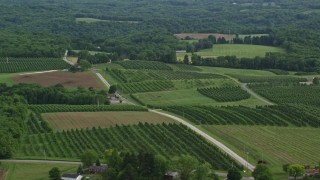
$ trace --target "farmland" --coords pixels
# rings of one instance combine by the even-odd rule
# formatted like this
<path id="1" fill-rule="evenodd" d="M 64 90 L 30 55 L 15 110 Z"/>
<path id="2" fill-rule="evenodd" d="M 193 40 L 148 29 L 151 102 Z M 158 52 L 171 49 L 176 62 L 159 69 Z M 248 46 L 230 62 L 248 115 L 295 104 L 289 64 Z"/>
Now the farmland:
<path id="1" fill-rule="evenodd" d="M 233 161 L 214 146 L 209 143 L 201 137 L 192 132 L 191 130 L 184 126 L 175 124 L 163 124 L 159 125 L 141 124 L 136 125 L 126 126 L 118 126 L 102 129 L 104 128 L 83 129 L 71 130 L 60 132 L 56 132 L 44 134 L 29 135 L 24 138 L 20 153 L 20 157 L 32 157 L 43 158 L 45 151 L 48 158 L 77 158 L 87 149 L 94 149 L 101 158 L 105 150 L 105 149 L 112 148 L 120 149 L 124 152 L 132 152 L 147 151 L 162 155 L 167 158 L 182 154 L 190 154 L 196 157 L 200 160 L 206 161 L 213 165 L 214 169 L 227 169 Z"/>
<path id="2" fill-rule="evenodd" d="M 129 125 L 141 123 L 157 124 L 160 123 L 172 123 L 173 120 L 157 114 L 150 112 L 131 112 L 123 111 L 121 112 L 74 112 L 52 113 L 46 113 L 42 114 L 43 118 L 48 121 L 51 128 L 57 131 L 72 129 L 76 129 L 98 127 L 108 127 L 118 125 Z"/>
<path id="3" fill-rule="evenodd" d="M 232 87 L 218 88 L 212 87 L 210 88 L 200 88 L 196 89 L 202 94 L 219 102 L 239 101 L 241 100 L 250 98 L 250 94 L 243 90 L 239 87 Z"/>
<path id="4" fill-rule="evenodd" d="M 34 179 L 40 180 L 44 180 L 48 179 L 48 172 L 54 167 L 59 167 L 59 170 L 60 168 L 62 174 L 67 173 L 75 173 L 79 165 L 59 163 L 55 164 L 39 163 L 3 163 L 4 165 L 9 167 L 9 171 L 6 179 L 9 180 L 36 180 Z"/>
<path id="5" fill-rule="evenodd" d="M 37 74 L 27 74 L 14 76 L 12 79 L 15 83 L 34 83 L 39 84 L 43 86 L 52 86 L 57 84 L 61 84 L 65 87 L 72 88 L 83 87 L 87 88 L 91 87 L 98 88 L 98 89 L 103 87 L 101 83 L 98 81 L 93 73 L 86 72 L 76 73 L 58 71 L 56 72 L 52 72 Z"/>
<path id="6" fill-rule="evenodd" d="M 212 49 L 205 49 L 195 53 L 199 55 L 202 57 L 208 57 L 229 56 L 237 56 L 238 58 L 245 57 L 249 58 L 253 58 L 257 56 L 264 57 L 267 52 L 275 52 L 286 53 L 283 49 L 275 47 L 258 45 L 237 44 L 215 44 Z M 183 58 L 186 53 L 177 53 L 177 58 L 179 59 L 183 59 Z M 189 56 L 192 54 L 188 54 Z"/>
<path id="7" fill-rule="evenodd" d="M 320 86 L 295 85 L 286 85 L 288 86 L 282 85 L 275 86 L 265 85 L 251 85 L 251 88 L 262 96 L 274 102 L 282 104 L 287 103 L 297 103 L 309 105 L 314 105 L 319 106 L 320 104 L 320 95 L 319 97 L 320 90 Z"/>
<path id="8" fill-rule="evenodd" d="M 156 92 L 138 93 L 132 95 L 137 98 L 142 102 L 149 105 L 154 106 L 161 106 L 182 105 L 214 105 L 218 106 L 237 105 L 251 106 L 253 107 L 257 105 L 267 105 L 252 96 L 248 99 L 243 100 L 235 102 L 218 102 L 208 97 L 204 96 L 198 92 L 194 89 L 182 89 L 180 90 Z"/>
<path id="9" fill-rule="evenodd" d="M 61 59 L 57 58 L 7 58 L 0 58 L 0 73 L 13 73 L 18 72 L 39 71 L 50 70 L 61 69 L 69 69 L 70 65 Z"/>
<path id="10" fill-rule="evenodd" d="M 275 76 L 252 76 L 236 74 L 227 74 L 237 79 L 241 82 L 246 83 L 262 83 L 281 84 L 290 84 L 302 82 L 306 82 L 309 81 L 305 78 L 290 76 L 283 76 L 279 75 Z"/>
<path id="11" fill-rule="evenodd" d="M 190 38 L 199 40 L 200 39 L 204 39 L 208 38 L 209 35 L 215 36 L 217 38 L 222 37 L 220 38 L 224 37 L 227 40 L 231 40 L 236 36 L 234 35 L 223 34 L 211 33 L 186 33 L 182 34 L 175 34 L 176 37 L 180 39 L 183 39 L 187 37 L 191 37 Z"/>
<path id="12" fill-rule="evenodd" d="M 309 126 L 316 127 L 320 127 L 320 120 L 317 114 L 310 114 L 303 111 L 298 108 L 290 106 L 282 105 L 284 106 L 267 106 L 252 108 L 241 106 L 214 107 L 212 106 L 169 106 L 164 109 L 166 110 L 175 113 L 187 118 L 191 121 L 196 124 L 213 124 L 218 125 L 222 124 L 253 125 L 260 125 L 283 126 L 287 126 L 291 125 L 299 127 L 304 127 Z"/>
<path id="13" fill-rule="evenodd" d="M 264 126 L 266 127 L 240 126 L 201 126 L 205 129 L 236 148 L 242 153 L 244 148 L 254 160 L 265 159 L 274 168 L 283 164 L 290 163 L 313 164 L 318 163 L 318 157 L 319 159 L 318 151 L 320 143 L 320 138 L 309 138 L 312 137 L 319 137 L 320 131 L 315 128 L 306 128 L 284 127 L 272 127 Z"/>

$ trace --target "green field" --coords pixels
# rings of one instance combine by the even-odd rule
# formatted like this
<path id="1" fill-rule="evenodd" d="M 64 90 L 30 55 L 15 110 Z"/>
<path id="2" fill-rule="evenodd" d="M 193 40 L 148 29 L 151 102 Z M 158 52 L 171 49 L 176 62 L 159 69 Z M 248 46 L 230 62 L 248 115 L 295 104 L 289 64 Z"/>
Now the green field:
<path id="1" fill-rule="evenodd" d="M 257 56 L 264 57 L 267 52 L 278 52 L 282 53 L 286 52 L 283 49 L 275 47 L 267 46 L 256 45 L 238 44 L 215 44 L 212 49 L 205 49 L 195 53 L 203 57 L 208 57 L 229 56 L 236 56 L 239 58 L 244 57 L 253 58 Z M 186 53 L 177 53 L 177 58 L 179 59 L 183 58 Z M 188 55 L 191 56 L 190 52 Z"/>
<path id="2" fill-rule="evenodd" d="M 252 75 L 263 75 L 267 76 L 272 75 L 274 76 L 275 74 L 269 71 L 260 70 L 242 69 L 225 68 L 219 67 L 213 67 L 199 66 L 198 68 L 202 69 L 202 72 L 207 73 L 227 74 L 235 74 Z"/>
<path id="3" fill-rule="evenodd" d="M 105 20 L 93 18 L 76 18 L 76 22 L 84 22 L 88 23 L 103 22 L 111 22 L 126 23 L 139 23 L 139 21 L 123 21 L 109 20 Z"/>
<path id="4" fill-rule="evenodd" d="M 138 93 L 133 95 L 144 103 L 155 106 L 160 106 L 181 105 L 214 105 L 218 106 L 235 105 L 241 105 L 253 107 L 257 105 L 265 105 L 264 103 L 257 99 L 253 97 L 251 97 L 248 99 L 235 102 L 218 102 L 208 97 L 204 96 L 198 92 L 194 89 L 191 89 L 187 90 L 165 91 L 160 92 L 156 92 Z"/>
<path id="5" fill-rule="evenodd" d="M 63 164 L 59 164 L 35 163 L 4 163 L 5 166 L 9 167 L 9 171 L 7 175 L 6 180 L 48 180 L 49 176 L 48 172 L 54 167 L 58 167 L 61 171 L 62 175 L 64 173 L 74 173 L 77 171 L 78 165 Z"/>
<path id="6" fill-rule="evenodd" d="M 200 129 L 203 129 L 214 137 L 216 137 L 238 153 L 241 157 L 246 157 L 245 152 L 249 152 L 250 162 L 255 163 L 261 159 L 267 160 L 268 163 L 275 174 L 282 174 L 285 176 L 281 168 L 283 164 L 289 163 L 312 164 L 318 163 L 320 159 L 319 153 L 320 143 L 320 138 L 319 140 L 320 132 L 318 128 L 298 128 L 290 127 L 246 126 L 212 126 L 202 125 Z"/>
<path id="7" fill-rule="evenodd" d="M 1 74 L 0 72 L 0 83 L 7 83 L 5 84 L 10 85 L 14 84 L 14 82 L 11 78 L 16 75 L 14 74 Z"/>

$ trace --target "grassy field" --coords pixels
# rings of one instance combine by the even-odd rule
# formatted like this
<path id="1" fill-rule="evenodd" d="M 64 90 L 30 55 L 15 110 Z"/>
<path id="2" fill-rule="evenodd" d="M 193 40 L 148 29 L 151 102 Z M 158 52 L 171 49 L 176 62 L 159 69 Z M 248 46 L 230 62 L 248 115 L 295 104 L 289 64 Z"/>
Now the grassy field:
<path id="1" fill-rule="evenodd" d="M 7 83 L 5 84 L 10 85 L 14 84 L 14 82 L 11 78 L 16 74 L 8 74 L 4 73 L 6 74 L 0 74 L 0 83 Z"/>
<path id="2" fill-rule="evenodd" d="M 139 122 L 153 124 L 166 122 L 164 123 L 170 123 L 174 122 L 174 121 L 166 117 L 150 112 L 64 112 L 62 113 L 45 113 L 41 115 L 49 122 L 50 126 L 55 130 L 61 131 L 62 130 L 72 129 L 99 127 L 97 126 L 104 127 L 108 127 L 116 125 L 121 125 L 138 124 Z"/>
<path id="3" fill-rule="evenodd" d="M 190 89 L 188 90 L 164 91 L 160 92 L 156 92 L 140 93 L 134 94 L 134 96 L 141 100 L 143 103 L 158 106 L 182 105 L 214 105 L 218 106 L 237 105 L 242 105 L 246 106 L 253 107 L 257 105 L 265 105 L 264 103 L 255 98 L 251 97 L 248 99 L 235 102 L 218 102 L 201 94 L 194 89 Z"/>
<path id="4" fill-rule="evenodd" d="M 249 152 L 249 162 L 256 164 L 257 160 L 263 159 L 267 161 L 276 179 L 283 179 L 288 177 L 282 170 L 282 165 L 288 163 L 313 164 L 318 163 L 320 159 L 318 151 L 320 147 L 320 131 L 315 128 L 305 128 L 283 127 L 253 126 L 211 126 L 203 125 L 198 127 L 211 135 L 224 143 L 242 157 L 246 157 L 246 152 Z"/>
<path id="5" fill-rule="evenodd" d="M 201 72 L 205 73 L 209 73 L 226 74 L 237 74 L 254 75 L 263 75 L 267 76 L 272 75 L 274 76 L 275 74 L 269 71 L 259 70 L 241 69 L 224 68 L 220 67 L 213 67 L 199 66 L 200 70 L 201 68 L 202 70 Z"/>
<path id="6" fill-rule="evenodd" d="M 78 167 L 78 165 L 60 164 L 56 164 L 36 163 L 3 163 L 10 168 L 9 169 L 9 170 L 6 180 L 48 180 L 49 176 L 48 172 L 54 167 L 58 167 L 61 171 L 62 175 L 64 173 L 75 173 Z"/>
<path id="7" fill-rule="evenodd" d="M 100 53 L 105 54 L 109 54 L 109 53 L 98 51 L 89 51 L 88 50 L 89 54 L 94 55 Z M 71 50 L 77 53 L 81 51 L 82 50 Z"/>
<path id="8" fill-rule="evenodd" d="M 205 49 L 195 53 L 203 57 L 212 57 L 225 56 L 229 56 L 233 55 L 238 57 L 239 58 L 244 57 L 253 58 L 257 56 L 264 57 L 267 52 L 279 52 L 283 53 L 285 52 L 283 49 L 275 47 L 267 46 L 256 45 L 238 44 L 215 44 L 212 49 Z M 177 53 L 177 58 L 179 59 L 183 58 L 186 53 Z M 191 56 L 190 52 L 188 55 Z"/>

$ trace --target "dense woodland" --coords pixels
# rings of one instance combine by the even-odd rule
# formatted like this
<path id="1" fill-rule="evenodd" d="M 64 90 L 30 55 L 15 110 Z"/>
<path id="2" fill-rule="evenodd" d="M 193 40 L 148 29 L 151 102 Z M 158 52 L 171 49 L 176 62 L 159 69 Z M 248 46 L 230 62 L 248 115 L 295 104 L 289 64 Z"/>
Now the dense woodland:
<path id="1" fill-rule="evenodd" d="M 275 45 L 285 48 L 290 55 L 288 63 L 294 63 L 301 60 L 316 59 L 318 62 L 320 41 L 320 35 L 317 31 L 320 27 L 320 2 L 316 0 L 301 1 L 297 0 L 282 0 L 272 1 L 258 0 L 254 1 L 246 0 L 227 1 L 223 0 L 202 0 L 198 1 L 190 0 L 169 0 L 161 1 L 157 0 L 121 1 L 112 0 L 108 1 L 97 0 L 93 1 L 85 0 L 74 0 L 68 1 L 64 0 L 50 1 L 31 0 L 27 2 L 21 0 L 9 1 L 0 0 L 0 39 L 1 45 L 0 56 L 4 57 L 8 56 L 15 57 L 27 56 L 32 57 L 62 57 L 64 49 L 74 49 L 103 51 L 115 54 L 112 58 L 117 59 L 129 58 L 130 59 L 155 60 L 169 62 L 175 62 L 174 52 L 179 46 L 179 42 L 172 34 L 177 33 L 206 32 L 215 33 L 238 34 L 248 34 L 252 33 L 269 34 L 273 42 L 268 40 L 267 45 Z M 89 23 L 76 21 L 77 18 L 96 18 L 103 21 Z M 242 40 L 234 39 L 233 43 L 242 43 Z M 248 39 L 243 39 L 243 43 L 248 43 Z"/>

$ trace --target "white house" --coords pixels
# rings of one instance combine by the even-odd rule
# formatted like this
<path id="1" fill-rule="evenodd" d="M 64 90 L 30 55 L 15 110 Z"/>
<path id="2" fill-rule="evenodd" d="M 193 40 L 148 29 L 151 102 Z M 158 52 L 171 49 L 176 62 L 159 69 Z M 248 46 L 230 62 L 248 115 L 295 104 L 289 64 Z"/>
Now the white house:
<path id="1" fill-rule="evenodd" d="M 81 180 L 82 178 L 82 176 L 77 174 L 63 174 L 61 178 L 63 180 Z"/>

